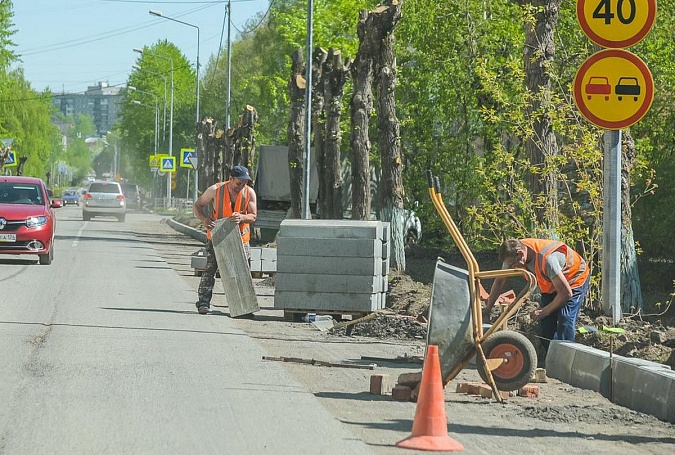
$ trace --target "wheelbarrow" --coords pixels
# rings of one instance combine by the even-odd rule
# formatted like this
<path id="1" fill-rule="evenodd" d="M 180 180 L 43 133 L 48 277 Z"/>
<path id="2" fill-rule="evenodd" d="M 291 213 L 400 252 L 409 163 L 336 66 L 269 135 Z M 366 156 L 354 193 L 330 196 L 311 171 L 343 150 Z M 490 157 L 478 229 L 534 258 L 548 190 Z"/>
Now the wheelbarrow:
<path id="1" fill-rule="evenodd" d="M 427 345 L 438 345 L 444 387 L 475 357 L 477 369 L 482 379 L 489 384 L 497 401 L 502 402 L 500 391 L 518 390 L 530 381 L 537 366 L 537 355 L 534 347 L 527 337 L 517 332 L 506 329 L 508 320 L 521 308 L 536 286 L 536 277 L 525 269 L 507 269 L 488 271 L 480 271 L 476 260 L 443 203 L 439 179 L 427 171 L 429 192 L 436 209 L 469 267 L 467 271 L 444 263 L 441 259 L 437 262 L 432 289 L 432 297 L 429 313 Z M 480 280 L 521 277 L 527 284 L 503 310 L 497 320 L 484 332 L 481 304 L 481 290 L 486 295 Z"/>

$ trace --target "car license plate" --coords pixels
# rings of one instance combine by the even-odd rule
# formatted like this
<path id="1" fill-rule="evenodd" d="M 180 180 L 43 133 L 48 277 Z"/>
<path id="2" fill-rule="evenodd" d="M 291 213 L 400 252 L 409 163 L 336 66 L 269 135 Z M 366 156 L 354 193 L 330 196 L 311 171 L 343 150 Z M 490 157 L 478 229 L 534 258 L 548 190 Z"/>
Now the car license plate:
<path id="1" fill-rule="evenodd" d="M 16 234 L 0 234 L 0 242 L 16 242 Z"/>

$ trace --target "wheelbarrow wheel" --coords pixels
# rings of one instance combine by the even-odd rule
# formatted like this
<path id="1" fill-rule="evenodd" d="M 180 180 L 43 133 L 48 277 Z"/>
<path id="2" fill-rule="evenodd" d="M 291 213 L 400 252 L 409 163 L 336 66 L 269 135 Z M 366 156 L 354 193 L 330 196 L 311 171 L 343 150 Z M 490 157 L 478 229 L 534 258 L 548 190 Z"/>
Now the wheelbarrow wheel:
<path id="1" fill-rule="evenodd" d="M 491 372 L 499 391 L 509 391 L 518 390 L 529 382 L 535 371 L 537 363 L 537 355 L 534 347 L 528 338 L 517 332 L 506 330 L 493 332 L 482 344 L 482 348 L 487 359 L 505 359 L 504 363 Z M 478 355 L 476 359 L 479 373 L 482 379 L 487 382 L 488 378 L 485 367 Z"/>

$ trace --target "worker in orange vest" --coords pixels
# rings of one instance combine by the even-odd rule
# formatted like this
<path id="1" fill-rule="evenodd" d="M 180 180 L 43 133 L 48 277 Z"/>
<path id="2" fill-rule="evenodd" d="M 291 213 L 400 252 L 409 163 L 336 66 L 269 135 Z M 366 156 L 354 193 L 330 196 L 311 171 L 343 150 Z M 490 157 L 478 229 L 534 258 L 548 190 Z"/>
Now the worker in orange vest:
<path id="1" fill-rule="evenodd" d="M 220 182 L 211 186 L 195 201 L 193 209 L 194 214 L 203 224 L 207 232 L 207 264 L 202 274 L 198 290 L 198 300 L 196 304 L 199 314 L 207 314 L 209 310 L 215 282 L 215 275 L 218 267 L 211 239 L 211 231 L 215 226 L 215 220 L 227 218 L 239 225 L 246 258 L 250 260 L 250 248 L 251 224 L 255 222 L 257 217 L 257 202 L 255 190 L 247 184 L 251 181 L 248 169 L 239 165 L 233 167 L 230 173 L 230 179 L 225 182 Z M 208 215 L 204 213 L 204 208 L 213 202 L 213 211 Z"/>
<path id="2" fill-rule="evenodd" d="M 520 268 L 528 270 L 535 275 L 541 294 L 540 308 L 531 312 L 531 317 L 538 322 L 544 348 L 548 349 L 550 339 L 574 341 L 576 320 L 587 291 L 590 279 L 590 271 L 584 259 L 568 245 L 559 241 L 527 238 L 519 240 L 511 238 L 504 241 L 499 250 L 499 258 L 503 263 L 503 268 Z M 506 278 L 496 278 L 486 302 L 486 312 L 490 310 L 499 296 L 506 282 Z"/>

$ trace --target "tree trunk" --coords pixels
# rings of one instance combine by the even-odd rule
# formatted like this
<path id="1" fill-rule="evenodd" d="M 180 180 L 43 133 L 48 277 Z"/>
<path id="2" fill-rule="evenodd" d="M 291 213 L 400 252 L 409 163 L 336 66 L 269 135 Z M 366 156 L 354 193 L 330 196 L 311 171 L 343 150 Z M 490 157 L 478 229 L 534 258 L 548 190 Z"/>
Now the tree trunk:
<path id="1" fill-rule="evenodd" d="M 544 226 L 547 231 L 556 231 L 558 208 L 555 175 L 547 170 L 550 157 L 558 156 L 558 148 L 552 123 L 548 113 L 551 106 L 552 82 L 547 70 L 552 67 L 555 51 L 554 32 L 558 19 L 561 0 L 518 0 L 521 5 L 532 5 L 534 22 L 526 21 L 525 26 L 524 66 L 526 91 L 532 100 L 525 112 L 532 125 L 532 134 L 525 138 L 525 149 L 529 157 L 531 166 L 529 181 L 530 190 L 535 203 L 535 214 L 539 226 Z"/>
<path id="2" fill-rule="evenodd" d="M 225 133 L 223 137 L 224 140 L 224 144 L 221 173 L 224 182 L 229 179 L 230 171 L 234 165 L 235 135 L 235 128 L 229 128 Z"/>
<path id="3" fill-rule="evenodd" d="M 290 99 L 290 118 L 288 130 L 288 155 L 290 186 L 291 207 L 289 214 L 289 218 L 300 219 L 301 211 L 303 196 L 303 182 L 304 172 L 303 153 L 305 146 L 305 108 L 304 92 L 306 85 L 306 81 L 304 77 L 305 67 L 302 48 L 300 48 L 291 55 L 292 64 L 291 69 L 291 76 L 288 84 Z"/>
<path id="4" fill-rule="evenodd" d="M 396 87 L 396 62 L 394 36 L 394 30 L 401 17 L 401 8 L 402 0 L 386 0 L 372 12 L 375 19 L 373 23 L 375 28 L 374 32 L 379 48 L 374 55 L 374 73 L 377 103 L 378 142 L 382 171 L 380 194 L 381 201 L 379 219 L 390 223 L 392 246 L 391 250 L 392 268 L 401 271 L 405 270 L 404 227 L 402 165 L 399 122 L 396 115 L 395 91 Z"/>
<path id="5" fill-rule="evenodd" d="M 222 161 L 225 156 L 225 145 L 224 132 L 221 128 L 216 128 L 214 142 L 215 150 L 213 167 L 214 167 L 215 182 L 220 182 L 224 181 L 223 176 L 222 169 L 223 171 Z"/>
<path id="6" fill-rule="evenodd" d="M 350 142 L 352 174 L 352 219 L 359 220 L 370 219 L 370 171 L 369 156 L 371 149 L 371 144 L 369 138 L 369 120 L 373 108 L 372 89 L 373 75 L 372 52 L 373 43 L 369 36 L 371 28 L 367 23 L 372 22 L 372 18 L 368 11 L 361 10 L 357 29 L 359 40 L 359 48 L 354 62 L 352 66 L 353 92 L 351 103 L 351 138 Z"/>
<path id="7" fill-rule="evenodd" d="M 234 164 L 246 166 L 251 173 L 255 154 L 255 140 L 254 136 L 255 126 L 258 120 L 258 114 L 256 110 L 253 106 L 247 105 L 242 114 L 238 119 L 238 123 L 235 131 Z"/>
<path id="8" fill-rule="evenodd" d="M 342 134 L 340 126 L 343 104 L 344 88 L 349 75 L 350 60 L 342 61 L 341 51 L 331 48 L 323 68 L 325 113 L 326 113 L 325 125 L 324 162 L 325 173 L 323 205 L 325 212 L 325 218 L 332 219 L 343 219 L 342 198 L 343 182 L 341 168 L 341 156 L 340 149 Z"/>
<path id="9" fill-rule="evenodd" d="M 636 160 L 636 153 L 635 144 L 629 130 L 625 130 L 623 137 L 622 151 L 621 190 L 621 249 L 620 272 L 620 298 L 622 311 L 626 313 L 634 313 L 643 307 L 643 301 L 636 253 L 632 227 L 632 214 L 630 196 L 630 175 Z"/>
<path id="10" fill-rule="evenodd" d="M 319 212 L 322 218 L 326 218 L 324 196 L 325 192 L 326 170 L 324 166 L 324 143 L 325 139 L 324 135 L 325 121 L 324 110 L 323 75 L 323 65 L 327 57 L 327 53 L 325 49 L 317 47 L 313 53 L 312 68 L 312 126 L 313 140 L 312 144 L 313 148 L 313 156 L 317 161 L 319 193 L 318 198 Z"/>
<path id="11" fill-rule="evenodd" d="M 196 149 L 198 160 L 199 190 L 203 192 L 210 186 L 216 182 L 216 173 L 214 167 L 215 145 L 214 141 L 215 125 L 212 118 L 205 118 L 197 124 L 197 138 Z"/>

